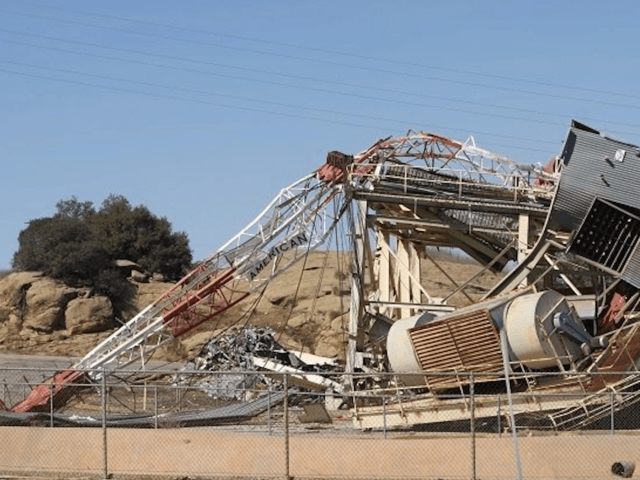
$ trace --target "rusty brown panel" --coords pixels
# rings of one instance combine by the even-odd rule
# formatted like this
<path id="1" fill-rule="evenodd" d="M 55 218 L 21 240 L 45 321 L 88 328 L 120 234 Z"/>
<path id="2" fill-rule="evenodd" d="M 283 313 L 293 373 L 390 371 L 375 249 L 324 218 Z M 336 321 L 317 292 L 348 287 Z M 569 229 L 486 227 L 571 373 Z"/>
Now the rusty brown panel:
<path id="1" fill-rule="evenodd" d="M 494 378 L 500 375 L 502 370 L 502 358 L 499 337 L 488 310 L 480 310 L 434 322 L 411 329 L 409 333 L 416 356 L 423 371 L 428 372 L 457 372 L 466 374 L 461 377 L 432 375 L 427 375 L 427 383 L 429 387 L 436 390 L 468 383 L 466 373 L 472 372 L 495 373 L 488 378 Z"/>
<path id="2" fill-rule="evenodd" d="M 636 370 L 635 363 L 640 354 L 640 324 L 637 324 L 631 331 L 615 340 L 614 344 L 609 347 L 610 352 L 598 369 L 597 371 L 605 374 L 601 375 L 594 374 L 593 378 L 587 388 L 590 391 L 598 391 L 604 388 L 608 385 L 616 382 L 622 379 L 625 375 L 616 375 L 615 372 L 626 372 L 630 370 Z"/>

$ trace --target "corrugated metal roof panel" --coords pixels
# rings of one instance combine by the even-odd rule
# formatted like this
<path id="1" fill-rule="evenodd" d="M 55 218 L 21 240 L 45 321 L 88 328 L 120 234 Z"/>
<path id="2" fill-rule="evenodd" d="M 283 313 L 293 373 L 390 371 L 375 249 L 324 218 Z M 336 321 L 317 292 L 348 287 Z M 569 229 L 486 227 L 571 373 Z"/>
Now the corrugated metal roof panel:
<path id="1" fill-rule="evenodd" d="M 583 223 L 597 199 L 616 204 L 626 210 L 640 210 L 640 150 L 636 146 L 602 136 L 597 131 L 573 121 L 562 156 L 565 164 L 550 217 L 550 228 L 577 231 Z M 623 278 L 636 286 L 640 286 L 640 250 L 632 246 L 632 253 L 624 260 L 626 265 L 616 264 L 613 269 L 623 273 Z M 611 269 L 613 265 L 604 265 Z M 612 249 L 618 248 L 614 245 Z"/>
<path id="2" fill-rule="evenodd" d="M 623 273 L 622 278 L 630 284 L 640 288 L 640 243 L 636 243 L 635 249 L 631 255 L 629 260 Z"/>
<path id="3" fill-rule="evenodd" d="M 640 197 L 637 192 L 640 181 L 640 159 L 637 148 L 629 148 L 628 144 L 609 139 L 587 131 L 571 129 L 563 155 L 569 155 L 563 159 L 566 164 L 563 170 L 551 217 L 551 223 L 572 231 L 577 229 L 585 216 L 596 197 L 634 207 L 640 209 Z M 623 161 L 615 160 L 616 152 L 624 151 Z"/>

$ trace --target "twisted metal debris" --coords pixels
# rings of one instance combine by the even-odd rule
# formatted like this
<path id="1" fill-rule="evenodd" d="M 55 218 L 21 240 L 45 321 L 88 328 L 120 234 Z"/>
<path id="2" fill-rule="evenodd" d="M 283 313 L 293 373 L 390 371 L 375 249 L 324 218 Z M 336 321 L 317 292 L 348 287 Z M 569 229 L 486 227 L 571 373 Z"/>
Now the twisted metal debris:
<path id="1" fill-rule="evenodd" d="M 248 325 L 241 328 L 232 328 L 212 339 L 204 345 L 200 353 L 191 361 L 185 365 L 180 373 L 173 380 L 174 385 L 183 384 L 196 385 L 212 397 L 225 400 L 245 400 L 256 393 L 281 390 L 282 386 L 279 376 L 273 376 L 273 369 L 265 369 L 265 362 L 259 360 L 269 360 L 281 368 L 303 372 L 317 372 L 327 376 L 327 370 L 336 370 L 336 366 L 324 365 L 311 365 L 304 362 L 295 354 L 279 344 L 276 340 L 272 329 Z M 211 375 L 204 375 L 196 372 L 216 372 Z"/>

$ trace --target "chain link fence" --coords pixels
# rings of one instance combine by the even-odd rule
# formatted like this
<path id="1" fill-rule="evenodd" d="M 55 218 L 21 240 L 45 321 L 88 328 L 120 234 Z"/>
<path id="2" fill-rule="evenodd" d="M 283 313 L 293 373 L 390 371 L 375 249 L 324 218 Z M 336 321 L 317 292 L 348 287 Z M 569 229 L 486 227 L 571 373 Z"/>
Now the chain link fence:
<path id="1" fill-rule="evenodd" d="M 0 368 L 0 399 L 8 409 L 0 414 L 0 476 L 43 476 L 53 478 L 355 478 L 487 479 L 606 478 L 631 475 L 640 454 L 640 414 L 638 406 L 637 372 L 616 373 L 617 390 L 613 388 L 590 392 L 588 387 L 603 377 L 547 375 L 533 387 L 530 378 L 513 377 L 507 390 L 504 381 L 488 381 L 480 374 L 430 374 L 431 385 L 435 376 L 446 379 L 446 386 L 434 393 L 422 387 L 401 388 L 394 377 L 382 375 L 342 375 L 348 393 L 318 389 L 317 373 L 194 372 L 131 370 L 108 376 L 99 371 L 87 371 L 79 382 L 65 388 L 32 411 L 20 413 L 9 411 L 40 386 L 54 375 L 54 371 Z M 350 390 L 352 385 L 382 385 L 386 387 Z M 457 389 L 447 383 L 455 379 Z"/>

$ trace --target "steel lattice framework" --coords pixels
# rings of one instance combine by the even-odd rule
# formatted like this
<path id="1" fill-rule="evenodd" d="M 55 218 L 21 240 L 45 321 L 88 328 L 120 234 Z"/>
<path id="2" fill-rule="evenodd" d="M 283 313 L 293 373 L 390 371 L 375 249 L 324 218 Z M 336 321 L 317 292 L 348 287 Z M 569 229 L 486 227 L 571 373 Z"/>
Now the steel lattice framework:
<path id="1" fill-rule="evenodd" d="M 312 174 L 281 190 L 271 203 L 248 225 L 150 306 L 135 317 L 78 363 L 75 368 L 103 368 L 109 365 L 109 371 L 128 364 L 139 357 L 144 357 L 171 338 L 179 336 L 225 311 L 265 285 L 268 281 L 302 258 L 309 252 L 325 242 L 331 234 L 347 207 L 347 203 L 339 185 L 331 186 L 321 182 Z"/>
<path id="2" fill-rule="evenodd" d="M 552 198 L 553 188 L 542 188 L 534 185 L 540 177 L 555 180 L 558 176 L 530 166 L 521 165 L 505 157 L 480 148 L 476 144 L 473 135 L 463 142 L 424 132 L 409 131 L 405 136 L 381 140 L 368 149 L 355 156 L 350 168 L 352 180 L 361 177 L 365 180 L 381 179 L 388 175 L 390 167 L 397 166 L 438 176 L 438 184 L 445 184 L 449 181 L 458 183 L 483 185 L 487 187 L 510 190 L 516 188 L 525 193 L 531 198 L 538 197 Z"/>
<path id="3" fill-rule="evenodd" d="M 25 401 L 13 408 L 14 411 L 30 411 L 47 405 L 50 397 L 62 394 L 65 385 L 79 381 L 83 377 L 77 372 L 91 370 L 90 380 L 100 379 L 103 371 L 107 375 L 140 359 L 143 365 L 153 352 L 166 343 L 224 312 L 267 284 L 271 279 L 301 259 L 309 252 L 326 242 L 338 224 L 349 204 L 341 184 L 327 184 L 314 173 L 281 190 L 269 205 L 246 227 L 188 274 L 171 289 L 121 327 L 62 375 L 57 377 L 55 390 L 45 386 L 36 388 Z"/>
<path id="4" fill-rule="evenodd" d="M 82 375 L 77 372 L 91 370 L 91 381 L 141 359 L 143 363 L 159 347 L 234 306 L 306 255 L 310 251 L 326 242 L 349 207 L 355 191 L 369 191 L 382 181 L 394 181 L 394 165 L 405 168 L 404 176 L 417 171 L 431 175 L 427 180 L 445 193 L 447 182 L 454 181 L 493 187 L 491 195 L 516 185 L 532 194 L 536 191 L 544 193 L 550 189 L 535 189 L 530 179 L 532 170 L 521 167 L 509 160 L 476 147 L 473 138 L 462 142 L 423 132 L 409 131 L 405 136 L 380 140 L 367 149 L 353 156 L 330 151 L 327 163 L 313 173 L 282 189 L 269 205 L 246 227 L 188 274 L 171 289 L 125 324 L 68 370 L 59 375 L 54 390 L 47 386 L 36 388 L 27 400 L 14 407 L 13 411 L 28 411 L 46 406 L 51 397 L 59 395 L 67 384 L 79 381 Z"/>

